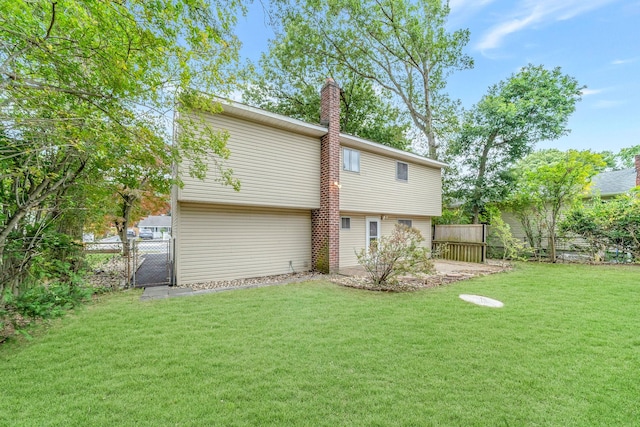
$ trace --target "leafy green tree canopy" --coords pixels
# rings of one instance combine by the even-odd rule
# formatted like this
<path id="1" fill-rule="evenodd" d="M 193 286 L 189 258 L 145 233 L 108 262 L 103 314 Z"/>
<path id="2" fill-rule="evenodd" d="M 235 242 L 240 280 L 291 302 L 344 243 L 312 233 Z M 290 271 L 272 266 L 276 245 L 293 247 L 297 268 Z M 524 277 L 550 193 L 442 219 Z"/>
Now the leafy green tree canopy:
<path id="1" fill-rule="evenodd" d="M 201 176 L 204 172 L 207 158 L 212 152 L 215 162 L 228 156 L 223 135 L 186 132 L 181 151 L 169 145 L 171 113 L 176 105 L 176 95 L 180 95 L 184 104 L 212 109 L 211 104 L 192 94 L 192 88 L 210 92 L 228 80 L 227 69 L 236 58 L 238 43 L 231 31 L 235 20 L 234 9 L 241 6 L 235 1 L 221 3 L 202 0 L 168 0 L 146 1 L 15 0 L 0 2 L 0 166 L 2 203 L 0 210 L 0 261 L 6 238 L 12 230 L 20 229 L 22 222 L 48 218 L 53 221 L 59 213 L 56 205 L 68 188 L 87 176 L 102 177 L 95 185 L 107 185 L 130 176 L 143 177 L 161 170 L 167 172 L 172 160 L 193 159 L 193 173 Z M 220 176 L 223 183 L 236 184 L 219 162 Z M 185 130 L 195 125 L 193 120 L 179 123 Z M 160 172 L 165 182 L 171 175 Z"/>
<path id="2" fill-rule="evenodd" d="M 580 98 L 583 87 L 572 77 L 562 73 L 559 67 L 551 70 L 530 64 L 508 78 L 490 87 L 487 94 L 470 110 L 465 113 L 463 125 L 459 134 L 450 145 L 448 154 L 454 158 L 461 172 L 456 180 L 456 198 L 463 201 L 473 216 L 474 222 L 478 222 L 479 215 L 486 203 L 500 201 L 509 190 L 512 180 L 509 168 L 518 160 L 529 154 L 538 141 L 556 139 L 568 133 L 567 122 Z"/>
<path id="3" fill-rule="evenodd" d="M 306 59 L 303 39 L 277 46 L 279 39 L 273 43 L 269 53 L 263 54 L 260 64 L 261 74 L 251 78 L 249 86 L 243 95 L 243 100 L 252 105 L 312 123 L 317 122 L 320 116 L 320 96 L 319 89 L 328 75 L 340 85 L 341 112 L 340 123 L 342 132 L 368 139 L 400 149 L 410 149 L 410 143 L 406 135 L 409 124 L 398 108 L 391 105 L 386 99 L 386 91 L 382 90 L 376 91 L 371 82 L 349 71 L 344 71 L 336 67 L 327 67 L 323 64 L 315 64 Z"/>
<path id="4" fill-rule="evenodd" d="M 448 32 L 445 27 L 449 11 L 448 3 L 441 0 L 400 1 L 396 0 L 281 0 L 275 2 L 277 8 L 276 15 L 282 26 L 284 36 L 278 42 L 288 47 L 295 44 L 298 52 L 311 64 L 325 64 L 333 70 L 347 71 L 371 82 L 373 89 L 392 94 L 395 102 L 402 106 L 427 145 L 429 157 L 438 158 L 439 137 L 450 130 L 455 118 L 456 103 L 451 101 L 444 91 L 447 78 L 453 71 L 472 68 L 472 59 L 462 52 L 469 39 L 469 32 L 465 30 Z"/>
<path id="5" fill-rule="evenodd" d="M 517 163 L 514 172 L 517 180 L 515 188 L 504 203 L 507 208 L 519 218 L 525 230 L 529 229 L 532 235 L 527 234 L 533 247 L 539 248 L 541 237 L 540 233 L 545 233 L 548 240 L 547 247 L 550 259 L 555 260 L 555 251 L 557 232 L 557 227 L 561 213 L 568 210 L 584 196 L 592 178 L 606 166 L 600 154 L 589 151 L 569 150 L 565 152 L 554 149 L 549 149 L 532 153 Z M 537 236 L 532 231 L 533 227 L 538 231 Z"/>

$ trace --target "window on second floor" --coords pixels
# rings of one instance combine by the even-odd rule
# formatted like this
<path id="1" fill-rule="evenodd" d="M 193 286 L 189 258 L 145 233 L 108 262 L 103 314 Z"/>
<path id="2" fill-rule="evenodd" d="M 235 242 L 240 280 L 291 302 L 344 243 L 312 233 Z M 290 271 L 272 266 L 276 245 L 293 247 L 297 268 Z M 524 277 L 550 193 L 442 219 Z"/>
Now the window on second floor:
<path id="1" fill-rule="evenodd" d="M 408 181 L 408 164 L 406 163 L 401 162 L 397 162 L 396 173 L 396 179 L 402 181 Z"/>
<path id="2" fill-rule="evenodd" d="M 356 150 L 345 148 L 341 151 L 343 152 L 343 170 L 347 171 L 358 172 L 360 171 L 360 152 Z"/>

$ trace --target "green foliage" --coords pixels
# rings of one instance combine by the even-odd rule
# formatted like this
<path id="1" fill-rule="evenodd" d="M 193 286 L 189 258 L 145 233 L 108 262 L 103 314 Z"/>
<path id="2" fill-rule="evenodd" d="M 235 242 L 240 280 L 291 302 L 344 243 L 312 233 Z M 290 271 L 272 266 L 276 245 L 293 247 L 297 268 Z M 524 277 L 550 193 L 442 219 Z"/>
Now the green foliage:
<path id="1" fill-rule="evenodd" d="M 568 213 L 559 226 L 562 231 L 572 233 L 588 241 L 592 258 L 596 261 L 603 261 L 605 252 L 612 249 L 629 254 L 635 262 L 640 261 L 640 199 L 637 193 L 619 196 L 609 201 L 602 201 L 596 197 L 586 206 L 576 206 Z"/>
<path id="2" fill-rule="evenodd" d="M 433 272 L 434 265 L 429 255 L 430 251 L 422 245 L 424 239 L 419 230 L 405 226 L 401 224 L 396 224 L 395 228 L 390 236 L 385 236 L 371 243 L 370 247 L 357 253 L 358 263 L 363 266 L 369 275 L 373 286 L 377 288 L 393 289 L 398 283 L 399 277 L 403 275 L 424 275 Z"/>
<path id="3" fill-rule="evenodd" d="M 9 234 L 3 255 L 0 272 L 0 295 L 6 290 L 11 294 L 18 294 L 42 283 L 47 283 L 51 281 L 73 281 L 81 271 L 84 265 L 83 261 L 82 246 L 66 234 L 57 232 L 51 224 L 37 223 L 33 224 L 26 224 L 22 230 L 14 230 Z"/>
<path id="4" fill-rule="evenodd" d="M 327 69 L 350 74 L 371 82 L 370 88 L 381 93 L 383 97 L 392 93 L 393 101 L 403 106 L 428 149 L 430 157 L 437 158 L 440 139 L 455 126 L 457 103 L 450 100 L 445 92 L 446 80 L 453 71 L 472 68 L 473 60 L 462 52 L 469 39 L 469 30 L 447 31 L 446 23 L 449 12 L 448 3 L 441 0 L 400 1 L 396 0 L 323 0 L 319 1 L 299 0 L 281 0 L 274 2 L 277 6 L 276 15 L 284 30 L 273 49 L 295 47 L 299 53 L 293 60 L 303 62 L 305 70 L 308 64 L 327 64 Z M 307 75 L 295 76 L 296 84 L 306 79 Z"/>
<path id="5" fill-rule="evenodd" d="M 503 221 L 501 211 L 495 206 L 487 206 L 484 212 L 484 216 L 481 222 L 489 224 L 487 241 L 488 245 L 488 250 L 496 254 L 499 252 L 503 260 L 525 260 L 530 251 L 521 240 L 513 236 L 510 225 Z"/>
<path id="6" fill-rule="evenodd" d="M 485 204 L 504 200 L 513 185 L 514 177 L 509 169 L 513 164 L 530 153 L 538 141 L 556 139 L 568 133 L 568 118 L 574 111 L 583 89 L 573 77 L 563 74 L 558 66 L 552 70 L 530 64 L 508 78 L 490 87 L 478 104 L 465 113 L 462 129 L 449 146 L 448 154 L 453 157 L 459 167 L 453 179 L 456 184 L 452 197 L 465 202 L 465 207 L 473 216 L 475 224 L 479 222 L 479 215 Z"/>
<path id="7" fill-rule="evenodd" d="M 503 204 L 504 208 L 514 213 L 521 222 L 524 228 L 532 248 L 538 251 L 542 249 L 542 237 L 546 234 L 548 256 L 555 262 L 555 248 L 557 233 L 557 226 L 562 212 L 567 210 L 578 203 L 587 190 L 591 180 L 605 165 L 600 154 L 584 151 L 569 150 L 565 152 L 553 149 L 534 152 L 516 164 L 514 173 L 517 177 L 516 188 Z"/>
<path id="8" fill-rule="evenodd" d="M 635 156 L 640 154 L 640 145 L 637 145 L 625 148 L 620 150 L 616 157 L 620 164 L 622 168 L 630 168 L 634 167 L 635 163 Z"/>
<path id="9" fill-rule="evenodd" d="M 9 297 L 6 303 L 8 309 L 17 313 L 29 319 L 47 319 L 61 316 L 67 311 L 88 300 L 92 294 L 92 290 L 75 281 L 59 282 L 58 281 L 45 285 L 35 286 L 15 297 Z"/>
<path id="10" fill-rule="evenodd" d="M 178 183 L 172 176 L 172 163 L 190 159 L 194 175 L 202 177 L 210 164 L 222 184 L 238 185 L 224 165 L 227 155 L 225 134 L 184 132 L 180 148 L 170 144 L 172 132 L 169 128 L 178 99 L 183 103 L 194 90 L 212 91 L 232 81 L 230 66 L 237 60 L 238 42 L 231 32 L 239 3 L 198 0 L 79 1 L 17 0 L 0 2 L 0 104 L 2 108 L 0 127 L 0 271 L 7 272 L 4 255 L 11 232 L 25 233 L 29 225 L 61 223 L 64 216 L 95 220 L 108 214 L 126 231 L 130 213 L 144 193 L 166 193 L 172 183 Z M 39 251 L 37 246 L 26 252 L 21 271 L 28 271 L 29 257 Z M 191 130 L 200 123 L 187 119 L 178 121 L 181 129 Z M 80 233 L 82 224 L 76 224 L 64 231 L 76 235 Z M 39 243 L 37 236 L 31 236 L 31 243 Z M 93 212 L 85 214 L 88 205 Z"/>
<path id="11" fill-rule="evenodd" d="M 66 311 L 89 299 L 93 292 L 91 288 L 85 285 L 83 277 L 86 267 L 82 246 L 68 235 L 54 230 L 52 225 L 45 227 L 42 223 L 36 226 L 28 224 L 23 230 L 15 230 L 10 234 L 5 247 L 0 291 L 0 319 L 5 324 L 0 326 L 0 340 L 15 332 L 26 334 L 25 327 L 38 319 L 47 319 L 61 316 Z"/>
<path id="12" fill-rule="evenodd" d="M 468 216 L 460 206 L 456 208 L 443 208 L 441 216 L 433 218 L 433 224 L 436 225 L 465 224 L 470 224 L 471 222 L 469 215 Z"/>
<path id="13" fill-rule="evenodd" d="M 268 54 L 263 54 L 260 64 L 261 75 L 251 77 L 249 86 L 243 95 L 243 100 L 249 104 L 274 112 L 316 124 L 320 116 L 320 95 L 319 90 L 327 76 L 331 76 L 341 87 L 340 99 L 341 103 L 340 120 L 341 132 L 372 140 L 399 149 L 406 150 L 410 148 L 410 142 L 407 136 L 409 123 L 399 110 L 388 101 L 389 95 L 387 90 L 376 91 L 371 82 L 352 72 L 342 70 L 337 66 L 330 68 L 326 62 L 309 62 L 306 56 L 307 38 L 290 40 L 284 35 L 280 35 L 272 44 Z"/>

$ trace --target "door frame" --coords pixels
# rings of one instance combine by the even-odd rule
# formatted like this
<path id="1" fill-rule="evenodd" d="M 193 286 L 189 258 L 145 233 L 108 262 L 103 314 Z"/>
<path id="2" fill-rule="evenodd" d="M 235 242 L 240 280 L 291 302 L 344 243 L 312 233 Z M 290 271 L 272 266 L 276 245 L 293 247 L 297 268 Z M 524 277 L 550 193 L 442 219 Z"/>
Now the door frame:
<path id="1" fill-rule="evenodd" d="M 380 216 L 366 216 L 365 221 L 365 239 L 366 237 L 365 244 L 366 252 L 368 253 L 370 245 L 370 240 L 371 238 L 370 233 L 370 223 L 375 221 L 378 225 L 377 227 L 378 235 L 375 237 L 379 240 L 381 237 L 381 220 Z"/>

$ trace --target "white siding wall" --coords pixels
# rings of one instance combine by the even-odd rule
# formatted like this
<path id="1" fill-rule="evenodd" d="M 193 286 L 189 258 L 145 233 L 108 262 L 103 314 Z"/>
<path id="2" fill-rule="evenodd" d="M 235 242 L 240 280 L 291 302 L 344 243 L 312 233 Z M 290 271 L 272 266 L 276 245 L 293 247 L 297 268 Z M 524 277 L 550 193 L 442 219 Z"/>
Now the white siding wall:
<path id="1" fill-rule="evenodd" d="M 351 218 L 351 228 L 347 230 L 340 229 L 340 251 L 339 255 L 340 259 L 340 267 L 354 266 L 358 264 L 356 255 L 356 251 L 360 251 L 365 245 L 366 237 L 365 220 L 365 216 L 360 214 L 346 214 L 341 214 L 341 217 L 347 217 Z"/>
<path id="2" fill-rule="evenodd" d="M 200 204 L 179 203 L 179 213 L 181 226 L 177 239 L 177 268 L 178 284 L 184 284 L 214 280 L 221 280 L 291 273 L 290 261 L 294 271 L 305 271 L 310 269 L 311 253 L 311 217 L 309 211 L 235 207 Z"/>
<path id="3" fill-rule="evenodd" d="M 229 134 L 227 146 L 232 153 L 226 165 L 233 169 L 234 176 L 240 180 L 241 186 L 240 192 L 235 192 L 231 187 L 223 186 L 215 180 L 215 172 L 213 168 L 205 181 L 188 177 L 188 163 L 181 164 L 180 171 L 185 186 L 179 192 L 179 200 L 194 202 L 313 209 L 319 207 L 320 153 L 320 142 L 318 138 L 309 137 L 220 114 L 214 115 L 206 114 L 206 123 L 210 128 L 227 130 Z"/>
<path id="4" fill-rule="evenodd" d="M 343 212 L 340 217 L 347 217 L 351 218 L 351 230 L 340 230 L 340 267 L 358 266 L 358 262 L 355 253 L 360 251 L 366 244 L 366 217 L 381 217 L 380 215 L 372 214 L 349 213 Z M 422 217 L 400 216 L 387 216 L 387 218 L 381 221 L 381 236 L 389 236 L 392 232 L 399 219 L 408 219 L 412 220 L 412 226 L 420 231 L 425 239 L 424 246 L 431 248 L 431 218 Z"/>
<path id="5" fill-rule="evenodd" d="M 408 181 L 404 182 L 396 180 L 396 159 L 371 153 L 364 151 L 360 151 L 360 173 L 341 170 L 340 175 L 340 207 L 342 211 L 361 212 L 373 212 L 381 214 L 413 215 L 426 216 L 441 216 L 441 169 L 407 162 L 408 166 Z"/>
<path id="6" fill-rule="evenodd" d="M 502 219 L 510 226 L 510 230 L 513 236 L 523 241 L 527 241 L 525 232 L 521 222 L 519 221 L 513 213 L 509 212 L 502 212 Z"/>

